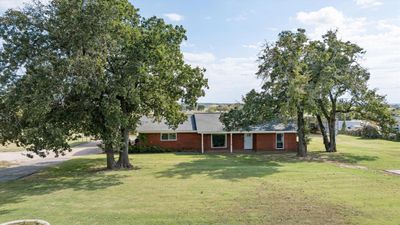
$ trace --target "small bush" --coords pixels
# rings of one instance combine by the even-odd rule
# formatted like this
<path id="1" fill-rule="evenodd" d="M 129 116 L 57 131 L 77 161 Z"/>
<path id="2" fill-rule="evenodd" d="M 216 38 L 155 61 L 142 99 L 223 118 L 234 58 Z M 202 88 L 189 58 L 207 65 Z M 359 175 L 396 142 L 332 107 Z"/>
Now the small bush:
<path id="1" fill-rule="evenodd" d="M 136 145 L 134 146 L 130 146 L 129 148 L 129 152 L 130 154 L 137 153 L 163 153 L 172 152 L 176 152 L 176 150 L 170 149 L 160 148 L 162 147 L 156 146 L 146 146 Z"/>
<path id="2" fill-rule="evenodd" d="M 358 129 L 346 130 L 343 134 L 354 136 L 356 136 L 361 137 L 362 135 L 362 129 L 360 128 Z"/>
<path id="3" fill-rule="evenodd" d="M 362 131 L 361 129 L 361 134 L 363 138 L 369 138 L 373 139 L 380 138 L 381 136 L 380 131 L 379 133 L 379 128 L 377 126 L 371 125 L 368 124 L 368 125 L 363 126 Z"/>
<path id="4" fill-rule="evenodd" d="M 395 135 L 395 141 L 400 141 L 400 132 L 397 132 Z"/>

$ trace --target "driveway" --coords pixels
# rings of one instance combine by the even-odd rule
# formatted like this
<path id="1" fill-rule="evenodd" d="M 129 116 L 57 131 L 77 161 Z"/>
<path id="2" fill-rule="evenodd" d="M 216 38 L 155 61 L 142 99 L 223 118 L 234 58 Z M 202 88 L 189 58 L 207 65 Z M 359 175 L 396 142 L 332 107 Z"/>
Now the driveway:
<path id="1" fill-rule="evenodd" d="M 41 158 L 35 155 L 34 158 L 29 158 L 26 156 L 27 152 L 8 152 L 0 153 L 0 161 L 4 161 L 8 162 L 12 164 L 12 166 L 5 168 L 0 168 L 0 182 L 18 179 L 24 177 L 28 176 L 35 173 L 44 168 L 51 166 L 57 165 L 63 162 L 72 158 L 86 155 L 95 154 L 99 154 L 103 151 L 96 145 L 101 142 L 95 141 L 86 143 L 73 147 L 71 152 L 66 153 L 66 155 L 57 157 L 53 154 L 51 154 L 45 158 Z"/>

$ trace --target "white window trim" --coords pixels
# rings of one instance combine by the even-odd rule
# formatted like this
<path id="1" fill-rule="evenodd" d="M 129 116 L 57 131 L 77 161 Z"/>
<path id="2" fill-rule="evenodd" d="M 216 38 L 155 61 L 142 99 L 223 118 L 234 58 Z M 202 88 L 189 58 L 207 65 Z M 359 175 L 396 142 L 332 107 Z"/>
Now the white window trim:
<path id="1" fill-rule="evenodd" d="M 177 133 L 169 132 L 171 133 L 160 133 L 160 141 L 164 142 L 167 141 L 177 141 Z M 163 139 L 162 136 L 163 134 L 175 134 L 175 139 L 169 139 L 169 135 L 168 135 L 168 139 Z"/>
<path id="2" fill-rule="evenodd" d="M 214 147 L 213 140 L 212 136 L 215 135 L 221 135 L 221 133 L 214 133 L 216 134 L 212 134 L 210 135 L 211 141 L 211 148 L 216 149 L 228 148 L 227 147 L 227 135 L 225 132 L 224 136 L 225 134 L 225 141 L 224 146 L 220 147 Z"/>
<path id="3" fill-rule="evenodd" d="M 275 138 L 275 147 L 277 150 L 281 150 L 284 149 L 285 144 L 284 142 L 285 138 L 285 134 L 283 133 L 276 133 Z M 282 134 L 282 148 L 278 148 L 278 144 L 277 140 L 278 134 Z"/>

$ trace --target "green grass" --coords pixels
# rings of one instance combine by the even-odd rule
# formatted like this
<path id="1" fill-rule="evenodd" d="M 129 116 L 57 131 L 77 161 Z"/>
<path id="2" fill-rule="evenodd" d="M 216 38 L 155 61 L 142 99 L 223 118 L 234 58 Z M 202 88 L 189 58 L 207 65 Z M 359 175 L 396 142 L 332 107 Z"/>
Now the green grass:
<path id="1" fill-rule="evenodd" d="M 322 148 L 319 138 L 314 138 L 310 146 L 310 157 L 300 160 L 293 154 L 208 154 L 204 155 L 192 154 L 153 154 L 131 155 L 133 162 L 139 169 L 127 171 L 104 171 L 104 156 L 93 156 L 75 159 L 24 179 L 0 184 L 0 222 L 24 218 L 37 218 L 46 220 L 53 224 L 89 224 L 93 225 L 108 224 L 396 224 L 400 224 L 400 177 L 382 172 L 383 169 L 400 168 L 400 143 L 378 140 L 365 140 L 347 136 L 339 136 L 339 152 L 334 154 L 321 152 Z"/>

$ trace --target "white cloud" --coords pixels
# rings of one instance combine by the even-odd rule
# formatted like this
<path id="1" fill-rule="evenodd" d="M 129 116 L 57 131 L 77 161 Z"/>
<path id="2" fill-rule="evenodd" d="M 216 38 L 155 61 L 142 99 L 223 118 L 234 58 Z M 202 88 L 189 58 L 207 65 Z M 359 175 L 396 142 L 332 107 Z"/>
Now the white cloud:
<path id="1" fill-rule="evenodd" d="M 378 88 L 380 93 L 387 95 L 387 99 L 391 102 L 400 102 L 399 86 L 400 80 L 400 25 L 398 20 L 382 20 L 376 21 L 361 17 L 357 18 L 347 17 L 341 12 L 332 7 L 326 7 L 317 11 L 309 12 L 299 12 L 296 16 L 297 20 L 310 31 L 309 36 L 313 39 L 320 39 L 322 34 L 331 29 L 339 29 L 339 37 L 344 40 L 354 42 L 366 50 L 366 54 L 362 62 L 364 66 L 368 68 L 371 74 L 370 85 L 373 88 Z"/>
<path id="2" fill-rule="evenodd" d="M 216 57 L 215 58 L 214 54 L 208 52 L 198 53 L 194 53 L 184 52 L 184 57 L 187 62 L 191 64 L 197 65 L 201 65 L 215 61 Z"/>
<path id="3" fill-rule="evenodd" d="M 211 53 L 184 53 L 187 62 L 193 65 L 203 67 L 207 70 L 205 74 L 209 82 L 209 88 L 206 92 L 206 96 L 200 99 L 200 102 L 237 102 L 241 101 L 242 96 L 254 88 L 259 89 L 260 87 L 260 80 L 257 79 L 255 75 L 257 68 L 256 58 L 251 57 L 245 58 L 237 58 L 229 57 L 218 59 Z"/>
<path id="4" fill-rule="evenodd" d="M 383 4 L 381 1 L 377 0 L 353 0 L 357 3 L 356 4 L 364 8 L 367 8 L 379 6 Z"/>
<path id="5" fill-rule="evenodd" d="M 18 8 L 23 6 L 25 2 L 26 3 L 31 3 L 34 1 L 32 0 L 0 0 L 0 11 L 4 11 L 11 8 Z M 39 0 L 43 3 L 46 3 L 50 1 L 48 0 Z"/>
<path id="6" fill-rule="evenodd" d="M 176 22 L 181 21 L 185 18 L 181 15 L 176 13 L 168 13 L 163 15 L 170 20 Z"/>
<path id="7" fill-rule="evenodd" d="M 262 45 L 262 42 L 258 42 L 256 43 L 250 44 L 246 44 L 242 45 L 242 47 L 251 49 L 255 49 L 257 50 L 261 49 Z"/>
<path id="8" fill-rule="evenodd" d="M 4 9 L 4 11 L 11 8 L 16 8 L 24 5 L 22 4 L 27 1 L 23 0 L 1 0 L 0 6 L 0 10 L 3 11 Z"/>
<path id="9" fill-rule="evenodd" d="M 311 38 L 320 38 L 321 34 L 325 33 L 328 30 L 340 29 L 340 34 L 347 34 L 354 33 L 354 31 L 361 32 L 365 31 L 366 18 L 363 17 L 359 18 L 348 18 L 344 16 L 342 12 L 339 11 L 333 7 L 324 7 L 317 11 L 309 12 L 298 12 L 296 15 L 296 20 L 303 24 L 313 27 L 313 33 L 311 33 Z"/>

